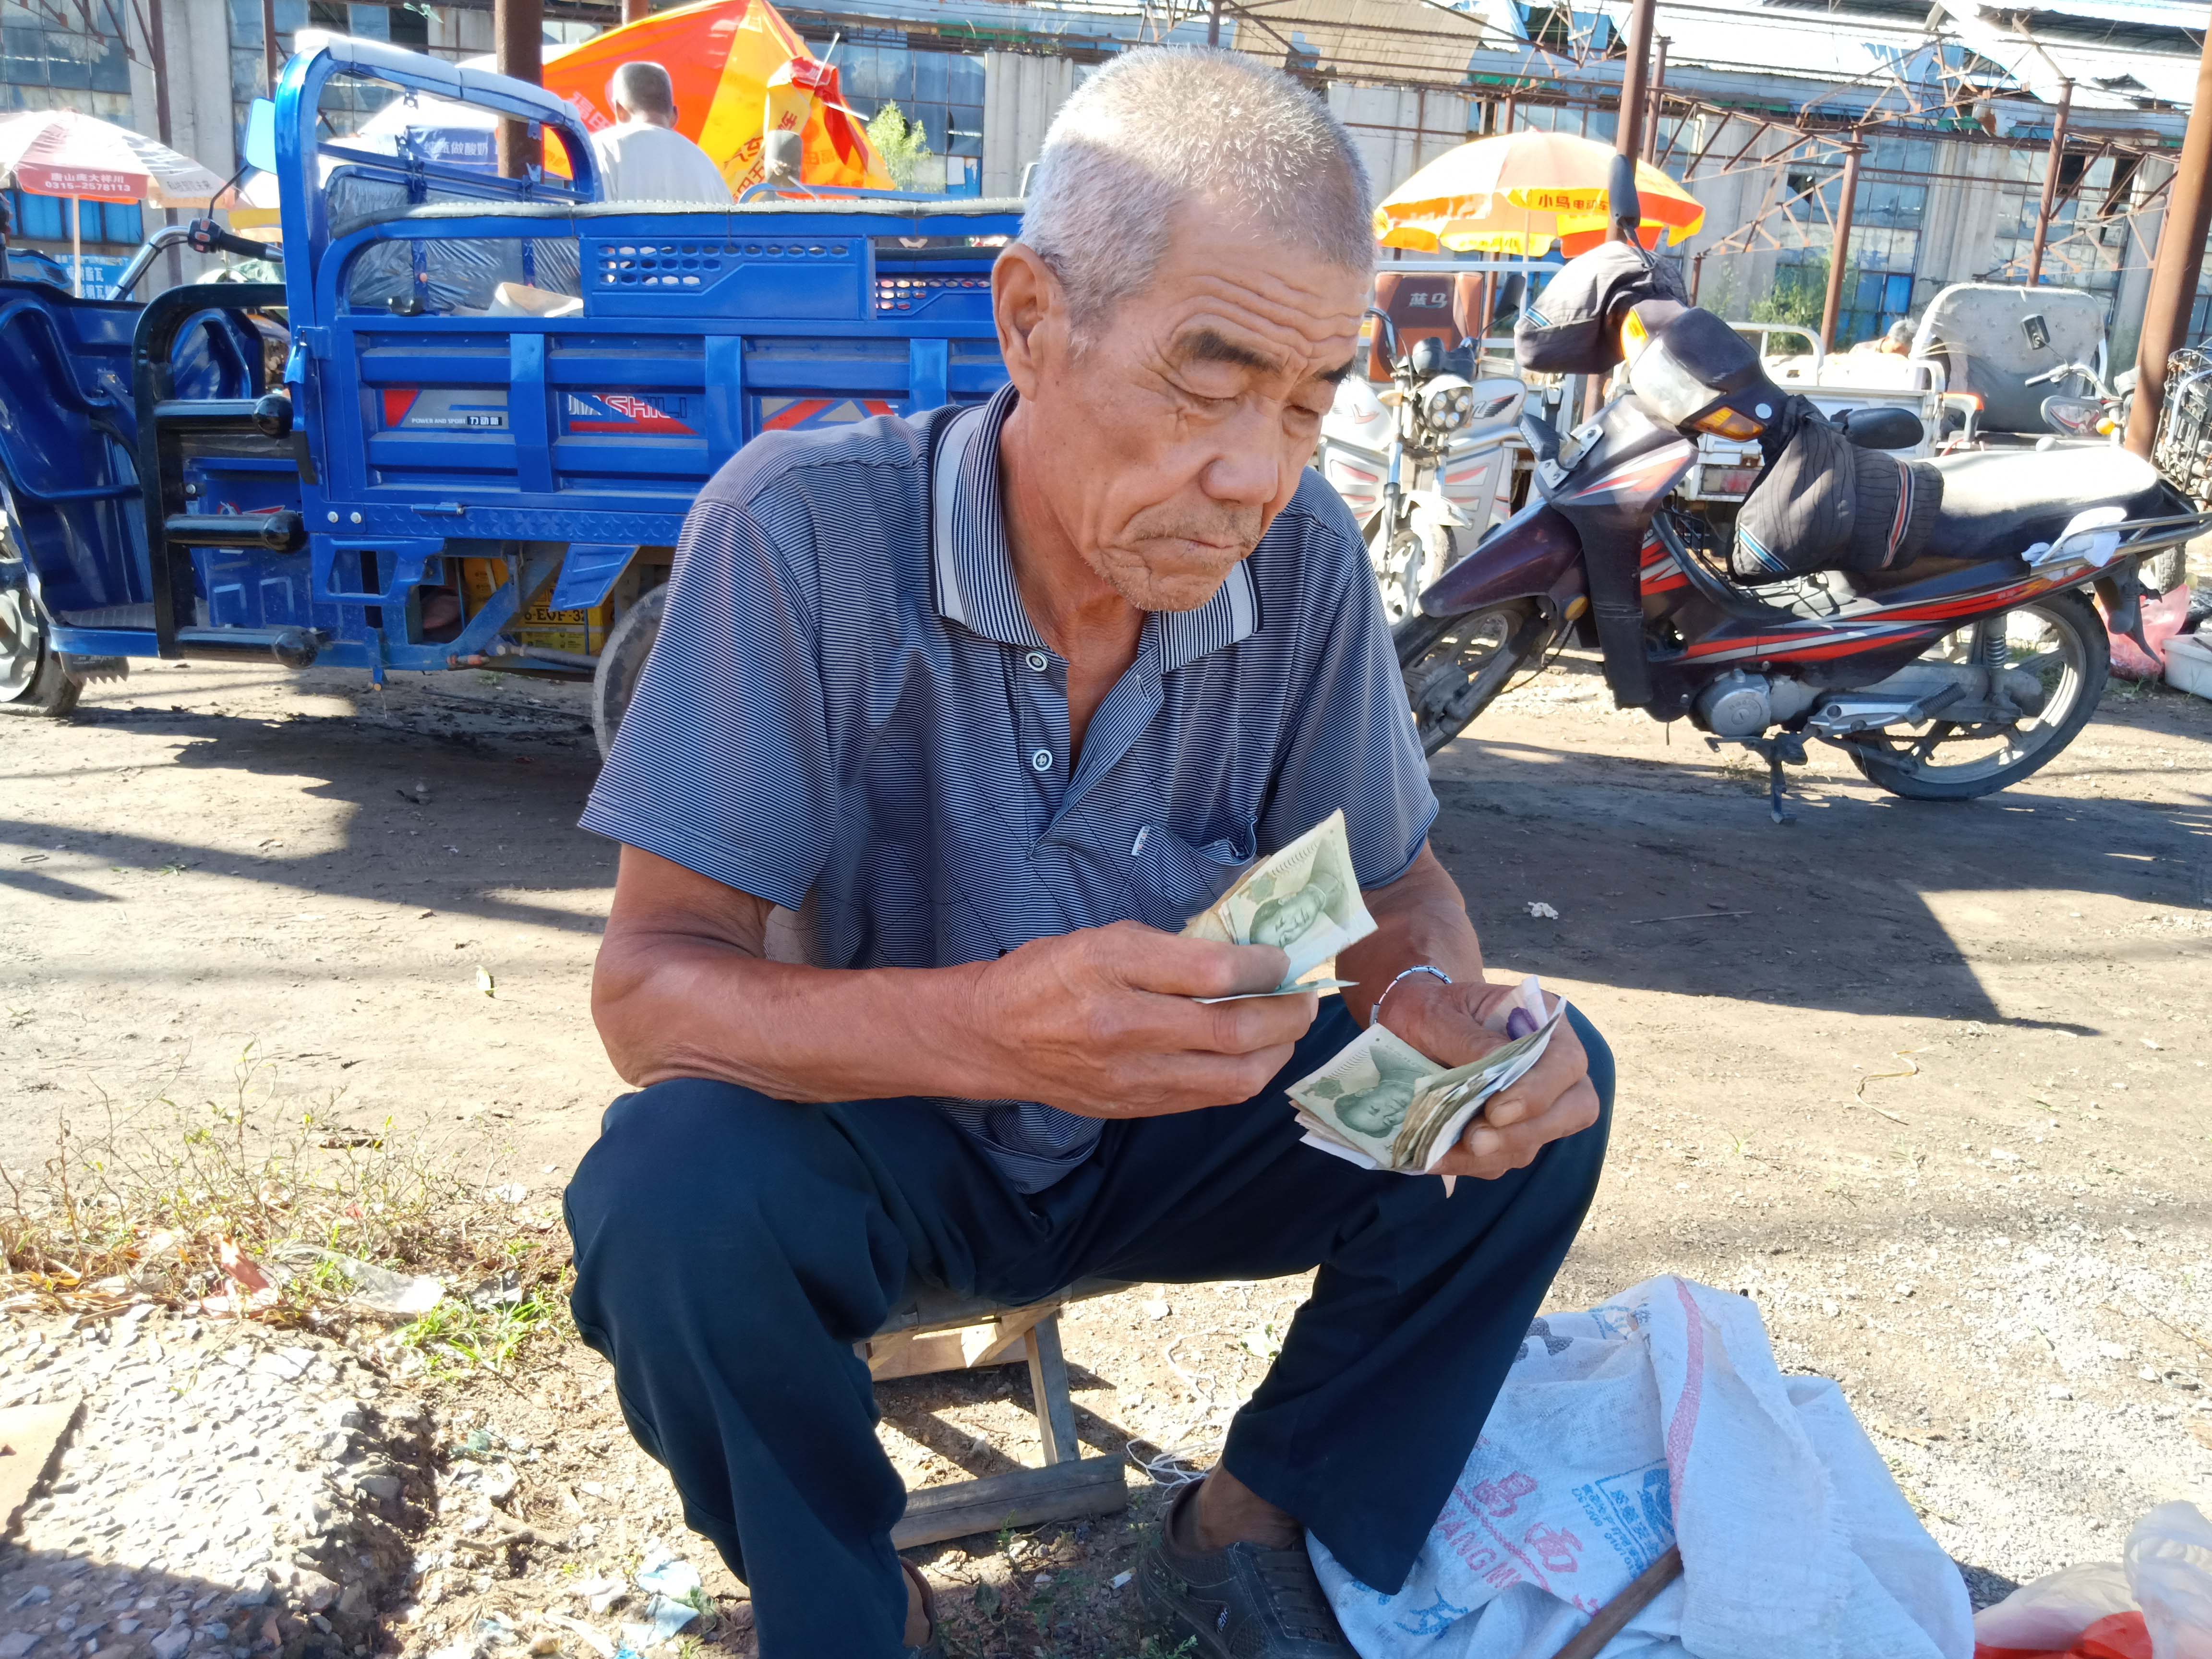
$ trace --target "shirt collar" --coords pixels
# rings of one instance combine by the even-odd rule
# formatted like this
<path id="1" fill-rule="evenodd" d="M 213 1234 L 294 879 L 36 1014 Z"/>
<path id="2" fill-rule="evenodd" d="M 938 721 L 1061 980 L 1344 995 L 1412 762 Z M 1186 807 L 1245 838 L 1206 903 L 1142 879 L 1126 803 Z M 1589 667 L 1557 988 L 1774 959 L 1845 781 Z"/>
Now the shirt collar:
<path id="1" fill-rule="evenodd" d="M 937 451 L 932 481 L 932 550 L 934 599 L 938 614 L 983 637 L 1027 649 L 1043 649 L 1021 601 L 1012 568 L 999 485 L 1000 434 L 1018 396 L 1011 383 L 982 405 L 963 410 L 951 419 Z M 1191 611 L 1149 613 L 1144 638 L 1163 676 L 1256 632 L 1260 620 L 1257 596 L 1246 561 L 1239 562 L 1206 604 Z"/>

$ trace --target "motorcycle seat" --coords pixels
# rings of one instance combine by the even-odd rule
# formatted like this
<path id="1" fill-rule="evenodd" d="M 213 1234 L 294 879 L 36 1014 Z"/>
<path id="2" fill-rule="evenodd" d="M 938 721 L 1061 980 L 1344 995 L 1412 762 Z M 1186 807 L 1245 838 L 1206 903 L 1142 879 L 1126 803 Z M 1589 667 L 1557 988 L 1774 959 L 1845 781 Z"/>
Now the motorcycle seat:
<path id="1" fill-rule="evenodd" d="M 2161 477 L 2152 464 L 2118 447 L 2101 445 L 2036 451 L 1968 453 L 1936 459 L 1934 465 L 1943 478 L 1942 504 L 1926 552 L 1930 558 L 1975 562 L 2020 554 L 2035 542 L 2054 540 L 2079 513 L 2098 507 L 2118 506 L 2130 518 L 2158 516 L 2166 509 Z"/>

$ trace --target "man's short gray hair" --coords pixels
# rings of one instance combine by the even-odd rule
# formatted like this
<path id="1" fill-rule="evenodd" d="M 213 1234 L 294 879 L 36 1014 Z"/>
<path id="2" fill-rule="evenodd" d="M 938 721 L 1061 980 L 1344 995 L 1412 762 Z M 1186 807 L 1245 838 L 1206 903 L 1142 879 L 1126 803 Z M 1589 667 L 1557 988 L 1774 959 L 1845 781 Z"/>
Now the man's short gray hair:
<path id="1" fill-rule="evenodd" d="M 1047 133 L 1019 234 L 1051 269 L 1067 294 L 1079 339 L 1121 301 L 1148 286 L 1167 248 L 1172 211 L 1183 200 L 1196 198 L 1350 270 L 1370 271 L 1375 258 L 1370 188 L 1364 166 L 1347 131 L 1314 95 L 1285 75 L 1243 54 L 1215 48 L 1152 47 L 1130 51 L 1093 75 L 1061 108 Z"/>
<path id="2" fill-rule="evenodd" d="M 616 69 L 609 84 L 609 98 L 635 113 L 672 118 L 677 112 L 672 80 L 667 70 L 658 63 L 637 59 L 622 64 Z"/>

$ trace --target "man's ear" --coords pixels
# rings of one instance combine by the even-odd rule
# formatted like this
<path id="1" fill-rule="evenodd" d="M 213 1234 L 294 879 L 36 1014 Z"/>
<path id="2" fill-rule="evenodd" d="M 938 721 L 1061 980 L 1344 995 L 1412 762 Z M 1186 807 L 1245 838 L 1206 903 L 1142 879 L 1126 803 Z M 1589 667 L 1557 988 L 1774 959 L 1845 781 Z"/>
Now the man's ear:
<path id="1" fill-rule="evenodd" d="M 993 304 L 999 343 L 1009 377 L 1021 397 L 1032 399 L 1047 372 L 1064 356 L 1069 331 L 1065 294 L 1052 270 L 1035 251 L 1019 241 L 1011 241 L 1002 249 L 993 268 Z"/>

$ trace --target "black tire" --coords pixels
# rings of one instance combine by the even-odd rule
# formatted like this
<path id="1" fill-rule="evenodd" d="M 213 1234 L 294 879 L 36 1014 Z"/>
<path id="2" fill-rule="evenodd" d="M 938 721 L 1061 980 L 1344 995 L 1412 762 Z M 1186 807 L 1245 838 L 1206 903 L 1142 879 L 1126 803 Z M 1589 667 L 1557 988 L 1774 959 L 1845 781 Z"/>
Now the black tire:
<path id="1" fill-rule="evenodd" d="M 600 653 L 592 684 L 592 718 L 597 744 L 603 761 L 608 755 L 659 630 L 668 588 L 665 583 L 641 594 L 617 623 Z"/>
<path id="2" fill-rule="evenodd" d="M 76 708 L 83 683 L 67 671 L 61 657 L 52 647 L 49 618 L 30 589 L 26 567 L 17 552 L 0 509 L 0 713 L 47 718 L 65 717 Z"/>
<path id="3" fill-rule="evenodd" d="M 1413 612 L 1393 629 L 1398 659 L 1424 754 L 1434 755 L 1486 708 L 1524 662 L 1541 650 L 1549 631 L 1534 602 L 1523 599 L 1444 618 Z"/>
<path id="4" fill-rule="evenodd" d="M 1845 744 L 1862 775 L 1885 790 L 1907 799 L 1936 801 L 1964 801 L 1998 792 L 2033 775 L 2069 744 L 2096 711 L 2110 676 L 2110 644 L 2103 619 L 2094 605 L 2077 591 L 2065 590 L 2045 595 L 2007 615 L 2008 618 L 2038 614 L 2057 637 L 2058 650 L 2029 659 L 2045 684 L 2047 725 L 2041 715 L 2008 728 L 2005 741 L 2011 757 L 2002 755 L 1945 765 L 1933 763 L 1944 742 L 1990 741 L 1996 734 L 1976 732 L 1954 736 L 1939 720 L 1918 740 L 1870 732 Z M 2013 743 L 2025 725 L 2029 741 L 2023 746 Z"/>
<path id="5" fill-rule="evenodd" d="M 2181 546 L 2166 550 L 2142 561 L 2138 578 L 2150 592 L 2162 596 L 2176 586 L 2184 585 L 2187 580 L 2188 547 Z"/>

